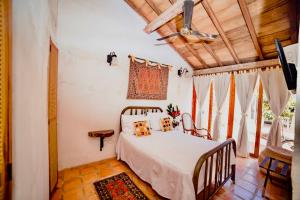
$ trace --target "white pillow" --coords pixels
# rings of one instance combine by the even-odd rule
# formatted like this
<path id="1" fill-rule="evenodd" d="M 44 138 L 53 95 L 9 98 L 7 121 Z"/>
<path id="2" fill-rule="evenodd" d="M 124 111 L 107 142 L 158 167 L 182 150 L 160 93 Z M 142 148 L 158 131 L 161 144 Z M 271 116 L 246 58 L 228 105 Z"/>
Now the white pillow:
<path id="1" fill-rule="evenodd" d="M 134 122 L 139 121 L 143 121 L 147 120 L 148 122 L 148 120 L 147 116 L 143 115 L 122 115 L 121 117 L 121 121 L 122 131 L 125 133 L 130 134 L 134 134 Z"/>
<path id="2" fill-rule="evenodd" d="M 165 113 L 154 113 L 148 112 L 147 115 L 148 119 L 150 123 L 150 126 L 152 130 L 160 131 L 161 129 L 161 124 L 160 122 L 161 118 L 170 117 Z"/>

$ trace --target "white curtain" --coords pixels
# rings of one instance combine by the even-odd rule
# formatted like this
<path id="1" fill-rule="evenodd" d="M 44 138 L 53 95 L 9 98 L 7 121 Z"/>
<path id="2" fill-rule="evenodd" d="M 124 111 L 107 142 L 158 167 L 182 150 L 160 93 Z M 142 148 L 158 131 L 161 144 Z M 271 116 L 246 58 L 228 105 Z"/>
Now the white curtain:
<path id="1" fill-rule="evenodd" d="M 212 77 L 206 76 L 197 76 L 199 77 L 194 77 L 194 84 L 196 92 L 198 105 L 197 119 L 196 126 L 197 124 L 197 128 L 202 128 L 203 122 L 201 115 L 203 106 L 204 104 L 205 99 L 207 95 L 209 89 L 211 78 Z"/>
<path id="2" fill-rule="evenodd" d="M 269 133 L 267 145 L 276 146 L 281 147 L 282 123 L 280 117 L 280 116 L 284 109 L 288 101 L 290 96 L 290 92 L 288 90 L 282 70 L 283 69 L 274 69 L 276 70 L 272 70 L 264 71 L 265 72 L 260 71 L 260 75 L 263 85 L 264 90 L 267 98 L 269 102 L 270 106 L 275 118 L 273 122 Z"/>
<path id="3" fill-rule="evenodd" d="M 214 121 L 213 136 L 213 140 L 219 140 L 220 136 L 221 117 L 221 113 L 223 105 L 227 95 L 230 81 L 230 74 L 226 73 L 224 74 L 223 74 L 215 76 L 214 81 L 214 91 L 216 99 L 216 108 L 217 108 L 216 112 L 216 116 Z"/>
<path id="4" fill-rule="evenodd" d="M 247 112 L 250 106 L 257 80 L 257 72 L 252 72 L 254 73 L 235 74 L 236 89 L 238 98 L 240 104 L 242 115 L 240 122 L 238 134 L 237 149 L 237 154 L 242 157 L 248 157 L 249 153 L 248 152 L 248 138 L 247 117 Z"/>

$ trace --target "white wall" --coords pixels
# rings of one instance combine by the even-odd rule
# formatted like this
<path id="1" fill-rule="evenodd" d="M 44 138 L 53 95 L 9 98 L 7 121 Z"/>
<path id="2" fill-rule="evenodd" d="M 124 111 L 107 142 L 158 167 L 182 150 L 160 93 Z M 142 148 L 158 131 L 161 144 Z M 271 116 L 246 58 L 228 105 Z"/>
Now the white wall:
<path id="1" fill-rule="evenodd" d="M 12 79 L 13 85 L 12 91 L 13 99 L 12 105 L 13 111 L 13 136 L 12 153 L 13 159 L 13 199 L 18 200 L 45 200 L 49 199 L 48 159 L 48 126 L 47 122 L 48 118 L 47 113 L 47 72 L 49 48 L 48 13 L 48 4 L 47 0 L 12 0 L 13 20 L 13 54 Z"/>
<path id="2" fill-rule="evenodd" d="M 150 105 L 161 106 L 164 110 L 167 104 L 171 102 L 179 105 L 183 111 L 191 112 L 192 80 L 185 78 L 178 78 L 176 68 L 189 66 L 178 55 L 174 50 L 167 45 L 163 46 L 154 46 L 158 37 L 156 33 L 149 35 L 143 32 L 145 21 L 132 10 L 124 1 L 114 0 L 107 1 L 91 0 L 63 0 L 59 2 L 58 31 L 58 43 L 60 51 L 59 64 L 59 89 L 58 122 L 58 136 L 59 170 L 70 167 L 115 156 L 115 146 L 118 136 L 120 111 L 127 105 Z M 128 53 L 137 56 L 177 66 L 169 73 L 169 83 L 167 101 L 126 100 L 128 83 L 129 64 Z M 99 149 L 99 140 L 95 138 L 89 138 L 86 132 L 100 129 L 115 129 L 115 135 L 111 138 L 105 139 L 104 148 L 100 153 Z M 119 62 L 118 67 L 110 67 L 106 62 L 106 55 L 111 51 L 115 51 L 118 56 Z"/>
<path id="3" fill-rule="evenodd" d="M 298 59 L 298 45 L 299 47 L 298 43 L 290 45 L 289 45 L 285 47 L 283 47 L 284 52 L 288 63 L 294 63 L 297 67 Z"/>

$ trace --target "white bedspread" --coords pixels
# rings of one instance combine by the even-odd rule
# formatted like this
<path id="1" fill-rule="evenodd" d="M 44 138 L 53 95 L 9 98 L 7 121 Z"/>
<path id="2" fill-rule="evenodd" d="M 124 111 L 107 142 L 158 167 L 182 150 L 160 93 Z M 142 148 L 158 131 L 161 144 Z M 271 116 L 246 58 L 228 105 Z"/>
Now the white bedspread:
<path id="1" fill-rule="evenodd" d="M 150 136 L 138 137 L 129 134 L 121 133 L 116 148 L 117 158 L 126 162 L 130 167 L 140 178 L 149 183 L 150 183 L 154 190 L 158 192 L 162 196 L 170 199 L 179 200 L 194 200 L 195 198 L 194 189 L 192 179 L 195 165 L 201 155 L 202 155 L 220 144 L 219 142 L 212 141 L 193 136 L 188 135 L 178 131 L 174 131 L 165 133 L 158 131 L 152 131 Z M 203 189 L 204 169 L 202 168 L 200 172 L 198 188 L 198 193 Z M 235 165 L 235 157 L 232 150 L 230 163 Z"/>

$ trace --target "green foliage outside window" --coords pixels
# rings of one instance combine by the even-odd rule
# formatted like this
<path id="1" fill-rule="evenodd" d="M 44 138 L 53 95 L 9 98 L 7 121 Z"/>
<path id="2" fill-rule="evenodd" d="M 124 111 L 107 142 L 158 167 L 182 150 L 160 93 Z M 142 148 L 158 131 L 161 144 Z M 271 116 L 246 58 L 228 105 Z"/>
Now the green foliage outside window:
<path id="1" fill-rule="evenodd" d="M 282 118 L 291 121 L 293 116 L 294 116 L 295 112 L 295 104 L 296 106 L 295 98 L 293 98 L 291 97 L 288 102 L 285 108 L 285 109 L 281 115 Z M 272 121 L 274 118 L 274 116 L 272 112 L 269 104 L 267 99 L 264 96 L 263 101 L 263 114 L 264 120 L 268 121 Z"/>

